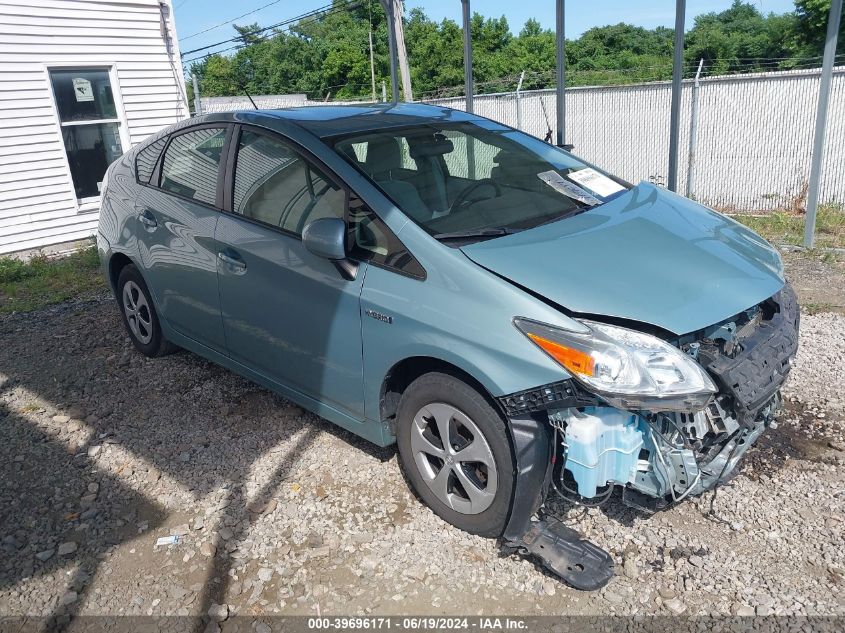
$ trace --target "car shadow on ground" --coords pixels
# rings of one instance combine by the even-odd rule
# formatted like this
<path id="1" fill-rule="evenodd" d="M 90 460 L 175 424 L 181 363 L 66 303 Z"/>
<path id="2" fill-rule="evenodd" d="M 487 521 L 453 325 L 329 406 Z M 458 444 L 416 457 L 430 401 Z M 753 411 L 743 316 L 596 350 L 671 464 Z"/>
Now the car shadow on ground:
<path id="1" fill-rule="evenodd" d="M 383 461 L 391 458 L 394 449 L 382 449 L 304 411 L 281 398 L 220 367 L 184 351 L 161 359 L 144 359 L 127 340 L 116 308 L 111 301 L 101 301 L 28 315 L 15 315 L 0 320 L 0 440 L 15 457 L 1 464 L 0 499 L 7 511 L 0 521 L 1 537 L 20 535 L 22 543 L 9 538 L 0 575 L 0 589 L 11 592 L 24 587 L 32 575 L 56 574 L 74 564 L 78 569 L 68 582 L 68 590 L 75 588 L 80 598 L 63 606 L 55 595 L 44 614 L 59 619 L 76 613 L 100 565 L 112 549 L 165 524 L 174 501 L 188 507 L 209 495 L 223 495 L 222 509 L 213 528 L 217 545 L 208 577 L 193 613 L 204 614 L 226 594 L 241 528 L 260 513 L 248 511 L 271 501 L 282 483 L 322 433 L 329 433 Z M 293 446 L 282 455 L 271 475 L 262 475 L 256 492 L 253 469 L 277 444 L 293 440 Z M 75 552 L 41 561 L 36 555 L 71 539 L 79 544 Z M 159 500 L 158 481 L 164 477 L 178 485 L 180 499 Z M 240 526 L 224 548 L 219 538 L 220 530 L 229 525 Z"/>

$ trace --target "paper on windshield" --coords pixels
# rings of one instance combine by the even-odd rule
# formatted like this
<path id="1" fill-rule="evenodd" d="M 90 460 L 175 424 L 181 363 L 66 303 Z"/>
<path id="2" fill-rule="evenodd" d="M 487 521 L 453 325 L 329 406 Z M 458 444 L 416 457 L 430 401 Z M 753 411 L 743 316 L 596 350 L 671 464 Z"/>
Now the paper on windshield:
<path id="1" fill-rule="evenodd" d="M 585 168 L 567 173 L 568 178 L 596 194 L 605 198 L 624 190 L 625 188 L 610 178 L 592 168 Z"/>
<path id="2" fill-rule="evenodd" d="M 593 206 L 601 203 L 601 201 L 577 185 L 566 181 L 557 171 L 549 170 L 549 171 L 538 173 L 537 176 L 544 182 L 560 193 L 588 205 Z"/>

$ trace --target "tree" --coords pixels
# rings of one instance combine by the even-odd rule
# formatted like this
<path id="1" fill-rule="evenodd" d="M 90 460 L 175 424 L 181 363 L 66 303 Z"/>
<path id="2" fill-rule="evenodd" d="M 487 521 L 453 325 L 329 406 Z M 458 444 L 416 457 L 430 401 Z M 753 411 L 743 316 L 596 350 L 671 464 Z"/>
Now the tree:
<path id="1" fill-rule="evenodd" d="M 671 74 L 671 59 L 673 43 L 673 31 L 662 26 L 651 30 L 620 23 L 615 25 L 591 28 L 579 38 L 567 44 L 567 62 L 570 81 L 575 84 L 608 83 L 608 79 L 615 83 L 626 83 L 669 78 Z"/>
<path id="2" fill-rule="evenodd" d="M 795 0 L 796 10 L 795 39 L 799 54 L 806 57 L 811 57 L 823 55 L 831 4 L 831 0 Z M 841 20 L 837 43 L 837 55 L 845 55 L 845 20 Z"/>
<path id="3" fill-rule="evenodd" d="M 794 56 L 793 35 L 795 15 L 778 16 L 771 14 L 765 17 L 753 4 L 735 0 L 730 8 L 720 13 L 708 13 L 695 17 L 693 29 L 686 36 L 685 55 L 687 74 L 691 73 L 701 58 L 705 61 L 706 74 L 774 70 L 788 66 L 789 58 Z"/>
<path id="4" fill-rule="evenodd" d="M 526 76 L 523 86 L 526 89 L 542 88 L 552 84 L 556 65 L 556 42 L 555 33 L 549 29 L 544 30 L 536 19 L 528 19 L 519 34 L 509 42 L 506 54 L 507 59 L 510 60 L 511 68 L 514 73 L 526 70 Z"/>
<path id="5" fill-rule="evenodd" d="M 255 44 L 262 40 L 263 36 L 260 32 L 262 27 L 257 23 L 253 23 L 245 26 L 233 25 L 238 34 L 238 38 L 244 46 Z"/>
<path id="6" fill-rule="evenodd" d="M 390 78 L 386 18 L 378 0 L 363 0 L 354 6 L 335 0 L 331 10 L 302 19 L 288 29 L 262 33 L 258 24 L 234 26 L 241 47 L 231 56 L 214 55 L 192 64 L 190 71 L 197 75 L 203 95 L 232 95 L 245 90 L 255 94 L 306 93 L 310 98 L 369 99 L 371 94 L 368 34 L 372 27 L 377 83 Z M 796 11 L 778 15 L 761 13 L 754 3 L 737 0 L 726 10 L 697 16 L 685 44 L 685 74 L 690 77 L 703 57 L 707 74 L 773 70 L 818 65 L 823 46 L 830 0 L 796 0 Z M 673 29 L 662 27 L 649 29 L 623 23 L 593 28 L 566 43 L 567 84 L 576 85 L 623 83 L 669 79 L 672 73 Z M 521 71 L 526 70 L 524 89 L 554 87 L 556 60 L 555 34 L 530 18 L 515 37 L 505 17 L 487 18 L 476 12 L 471 19 L 476 89 L 479 93 L 514 90 Z M 463 94 L 463 35 L 461 26 L 453 20 L 433 21 L 417 7 L 404 16 L 406 43 L 412 80 L 417 95 Z M 845 53 L 845 26 L 838 47 Z"/>

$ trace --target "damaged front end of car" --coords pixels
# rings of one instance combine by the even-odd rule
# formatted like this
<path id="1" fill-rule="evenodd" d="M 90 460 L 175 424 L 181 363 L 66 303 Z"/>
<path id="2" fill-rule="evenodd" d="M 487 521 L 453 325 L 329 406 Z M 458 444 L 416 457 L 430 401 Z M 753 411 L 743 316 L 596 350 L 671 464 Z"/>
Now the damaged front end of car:
<path id="1" fill-rule="evenodd" d="M 678 338 L 661 338 L 623 327 L 585 320 L 583 332 L 562 331 L 518 318 L 514 324 L 541 349 L 570 372 L 572 379 L 503 397 L 499 402 L 511 420 L 518 468 L 517 497 L 504 538 L 508 546 L 535 556 L 572 586 L 584 589 L 600 588 L 613 575 L 610 555 L 553 519 L 531 520 L 551 489 L 570 502 L 588 505 L 603 503 L 621 486 L 623 503 L 650 513 L 717 487 L 731 477 L 744 454 L 767 428 L 773 427 L 781 403 L 780 388 L 789 371 L 798 346 L 799 310 L 794 292 L 788 284 L 773 297 L 722 322 Z"/>

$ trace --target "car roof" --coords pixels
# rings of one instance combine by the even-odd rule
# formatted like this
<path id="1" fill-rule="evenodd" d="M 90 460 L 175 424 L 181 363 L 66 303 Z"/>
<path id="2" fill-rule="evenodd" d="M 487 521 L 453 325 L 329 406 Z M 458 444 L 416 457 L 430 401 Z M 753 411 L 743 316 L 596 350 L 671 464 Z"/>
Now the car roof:
<path id="1" fill-rule="evenodd" d="M 267 110 L 244 110 L 232 113 L 231 116 L 242 120 L 251 114 L 255 115 L 288 120 L 321 138 L 339 136 L 355 133 L 374 131 L 419 124 L 478 120 L 479 117 L 446 107 L 417 103 L 380 103 L 374 104 L 336 105 L 295 107 Z"/>

